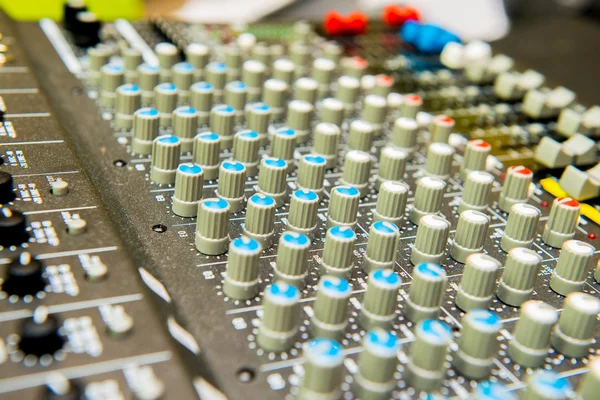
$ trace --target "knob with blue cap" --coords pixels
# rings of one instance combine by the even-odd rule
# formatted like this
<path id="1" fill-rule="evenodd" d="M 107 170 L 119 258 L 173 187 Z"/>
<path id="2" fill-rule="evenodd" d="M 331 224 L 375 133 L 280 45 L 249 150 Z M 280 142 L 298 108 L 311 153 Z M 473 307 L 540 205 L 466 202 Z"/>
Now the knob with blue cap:
<path id="1" fill-rule="evenodd" d="M 116 89 L 115 108 L 115 124 L 117 128 L 125 130 L 131 130 L 133 123 L 133 115 L 141 106 L 141 90 L 136 84 L 125 84 L 120 86 Z"/>
<path id="2" fill-rule="evenodd" d="M 160 125 L 163 127 L 167 127 L 171 126 L 172 120 L 172 114 L 177 105 L 178 95 L 178 88 L 173 83 L 165 82 L 154 87 L 154 100 L 155 108 L 160 112 Z"/>
<path id="3" fill-rule="evenodd" d="M 173 82 L 179 90 L 178 95 L 178 104 L 182 105 L 184 104 L 188 104 L 190 99 L 190 92 L 189 90 L 194 80 L 194 67 L 191 63 L 187 62 L 180 62 L 173 65 L 172 70 L 172 80 Z"/>
<path id="4" fill-rule="evenodd" d="M 213 105 L 214 88 L 209 82 L 201 81 L 193 84 L 190 88 L 190 105 L 196 109 L 198 117 L 198 126 L 201 127 L 208 126 L 210 117 L 210 111 Z"/>
<path id="5" fill-rule="evenodd" d="M 220 147 L 220 136 L 213 132 L 205 132 L 197 134 L 194 138 L 193 147 L 193 162 L 201 166 L 204 172 L 204 179 L 209 180 L 213 180 L 217 178 L 219 173 L 220 157 L 219 159 Z"/>
<path id="6" fill-rule="evenodd" d="M 233 141 L 235 118 L 235 109 L 229 105 L 217 105 L 210 110 L 210 127 L 211 131 L 217 133 L 221 138 L 221 149 L 228 149 L 232 147 Z"/>
<path id="7" fill-rule="evenodd" d="M 196 109 L 190 106 L 180 106 L 173 111 L 172 118 L 172 126 L 173 134 L 179 138 L 182 144 L 181 151 L 184 153 L 192 152 L 194 139 L 197 133 L 198 122 L 197 119 L 197 113 Z"/>
<path id="8" fill-rule="evenodd" d="M 294 154 L 298 141 L 298 136 L 295 130 L 287 127 L 283 127 L 276 130 L 271 139 L 271 144 L 269 153 L 271 157 L 284 160 L 287 164 L 289 172 L 294 168 Z"/>
<path id="9" fill-rule="evenodd" d="M 361 197 L 366 195 L 369 190 L 369 179 L 371 175 L 372 160 L 370 154 L 366 152 L 358 150 L 351 150 L 345 154 L 342 176 L 340 180 L 340 184 L 356 188 L 360 192 Z"/>
<path id="10" fill-rule="evenodd" d="M 354 375 L 355 383 L 353 387 L 353 391 L 358 398 L 366 400 L 384 400 L 389 399 L 392 391 L 396 386 L 396 380 L 394 376 L 398 362 L 398 351 L 400 347 L 396 336 L 390 332 L 381 328 L 376 328 L 367 332 L 363 339 L 361 352 L 358 359 L 358 370 Z"/>
<path id="11" fill-rule="evenodd" d="M 342 278 L 333 276 L 323 276 L 320 280 L 315 302 L 313 307 L 314 313 L 311 319 L 310 331 L 313 337 L 322 337 L 339 340 L 347 324 L 347 313 L 352 289 L 348 281 Z"/>
<path id="12" fill-rule="evenodd" d="M 578 399 L 581 400 L 593 400 L 597 398 L 600 390 L 600 357 L 596 356 L 590 359 L 588 366 L 589 370 L 583 376 L 577 389 Z"/>
<path id="13" fill-rule="evenodd" d="M 272 243 L 274 232 L 275 215 L 276 207 L 275 201 L 270 197 L 261 193 L 258 193 L 251 196 L 248 200 L 246 210 L 246 217 L 243 228 L 244 234 L 258 241 L 263 249 L 269 249 Z"/>
<path id="14" fill-rule="evenodd" d="M 266 71 L 266 65 L 257 60 L 246 60 L 242 66 L 242 81 L 248 86 L 248 101 L 251 102 L 259 101 L 261 97 L 263 83 L 264 83 Z"/>
<path id="15" fill-rule="evenodd" d="M 444 380 L 446 369 L 446 358 L 448 353 L 448 349 L 453 337 L 452 331 L 448 325 L 438 320 L 426 319 L 418 323 L 415 330 L 415 341 L 411 344 L 409 352 L 409 361 L 406 367 L 405 378 L 408 384 L 418 391 L 432 391 L 439 388 Z"/>
<path id="16" fill-rule="evenodd" d="M 288 216 L 286 226 L 288 230 L 304 234 L 312 238 L 317 227 L 317 217 L 320 200 L 316 193 L 312 191 L 300 189 L 293 192 L 291 196 Z"/>
<path id="17" fill-rule="evenodd" d="M 325 159 L 328 170 L 337 166 L 339 146 L 341 138 L 341 129 L 335 124 L 325 122 L 321 122 L 315 126 L 314 131 L 313 144 L 312 153 Z"/>
<path id="18" fill-rule="evenodd" d="M 284 81 L 276 79 L 269 79 L 265 81 L 263 88 L 262 101 L 270 107 L 271 111 L 271 121 L 282 121 L 285 113 L 285 106 L 287 102 L 290 90 L 289 85 Z"/>
<path id="19" fill-rule="evenodd" d="M 226 253 L 229 242 L 229 229 L 230 207 L 228 202 L 219 198 L 209 198 L 200 201 L 198 207 L 195 238 L 195 245 L 197 250 L 202 253 L 208 255 L 218 255 Z"/>
<path id="20" fill-rule="evenodd" d="M 494 313 L 484 309 L 473 309 L 464 316 L 461 321 L 461 335 L 458 341 L 458 349 L 453 358 L 453 365 L 462 375 L 470 379 L 484 379 L 490 375 L 498 349 L 499 345 L 497 338 L 502 327 L 502 323 L 499 317 Z"/>
<path id="21" fill-rule="evenodd" d="M 276 206 L 280 207 L 285 204 L 288 195 L 287 190 L 287 174 L 288 166 L 284 159 L 268 157 L 262 160 L 259 171 L 258 178 L 257 191 L 271 197 L 275 200 Z"/>
<path id="22" fill-rule="evenodd" d="M 378 269 L 370 272 L 367 284 L 367 289 L 363 298 L 362 307 L 360 311 L 359 320 L 363 328 L 367 330 L 373 329 L 377 327 L 387 329 L 391 328 L 396 317 L 398 302 L 398 292 L 402 282 L 400 276 L 391 269 Z"/>
<path id="23" fill-rule="evenodd" d="M 145 63 L 143 63 L 137 67 L 137 78 L 138 84 L 142 92 L 142 106 L 146 107 L 150 106 L 154 104 L 154 88 L 158 85 L 159 81 L 159 67 Z"/>
<path id="24" fill-rule="evenodd" d="M 570 398 L 573 389 L 567 378 L 562 377 L 553 371 L 543 370 L 539 370 L 530 375 L 527 380 L 527 385 L 521 397 L 522 400 L 545 400 L 549 399 L 556 400 L 566 400 Z"/>
<path id="25" fill-rule="evenodd" d="M 310 341 L 304 348 L 303 356 L 305 361 L 304 366 L 304 376 L 302 380 L 298 397 L 302 400 L 312 400 L 316 399 L 329 400 L 335 400 L 341 398 L 342 392 L 343 369 L 344 355 L 343 349 L 337 341 L 327 338 L 317 338 Z"/>
<path id="26" fill-rule="evenodd" d="M 301 100 L 293 100 L 288 103 L 286 121 L 286 126 L 296 131 L 298 143 L 304 143 L 309 141 L 312 127 L 311 124 L 314 111 L 314 106 L 309 102 Z"/>
<path id="27" fill-rule="evenodd" d="M 275 352 L 285 351 L 292 347 L 296 339 L 296 335 L 299 328 L 300 298 L 300 291 L 294 286 L 284 282 L 275 282 L 266 288 L 264 296 L 262 300 L 263 309 L 263 313 L 257 337 L 258 344 L 263 350 Z"/>
<path id="28" fill-rule="evenodd" d="M 259 242 L 246 236 L 241 236 L 231 241 L 229 245 L 228 257 L 223 287 L 224 294 L 234 300 L 246 300 L 255 297 L 258 293 L 258 284 L 260 268 L 259 261 L 262 248 Z"/>
<path id="29" fill-rule="evenodd" d="M 518 400 L 517 395 L 506 386 L 500 383 L 496 382 L 488 381 L 483 382 L 479 383 L 471 395 L 472 400 Z"/>
<path id="30" fill-rule="evenodd" d="M 150 177 L 151 181 L 158 184 L 174 184 L 176 172 L 180 160 L 181 146 L 181 141 L 176 136 L 170 135 L 163 135 L 157 137 L 153 140 Z"/>
<path id="31" fill-rule="evenodd" d="M 237 212 L 243 210 L 246 198 L 245 193 L 246 169 L 242 163 L 234 161 L 224 161 L 219 168 L 218 186 L 216 194 L 220 198 L 225 200 L 229 203 L 232 212 Z"/>
<path id="32" fill-rule="evenodd" d="M 447 284 L 447 274 L 441 266 L 433 263 L 421 263 L 416 266 L 412 273 L 413 278 L 404 307 L 403 312 L 407 319 L 414 323 L 424 320 L 438 318 L 440 310 Z"/>
<path id="33" fill-rule="evenodd" d="M 124 73 L 125 71 L 123 66 L 119 64 L 110 63 L 103 66 L 100 70 L 100 91 L 99 102 L 102 107 L 109 108 L 114 108 L 116 96 L 116 91 L 119 86 L 123 85 L 124 81 Z"/>
<path id="34" fill-rule="evenodd" d="M 236 44 L 230 44 L 224 47 L 224 58 L 225 64 L 220 65 L 226 65 L 225 77 L 227 81 L 240 80 L 241 76 L 241 70 L 243 60 L 242 56 L 242 49 Z"/>
<path id="35" fill-rule="evenodd" d="M 238 122 L 242 122 L 244 115 L 244 110 L 246 105 L 248 94 L 248 87 L 244 82 L 240 81 L 233 81 L 227 83 L 224 88 L 224 103 L 234 108 L 235 112 L 235 120 Z"/>
<path id="36" fill-rule="evenodd" d="M 425 54 L 440 54 L 445 46 L 449 43 L 453 42 L 460 43 L 460 38 L 455 34 L 434 24 L 423 24 L 417 21 L 410 20 L 405 22 L 401 28 L 400 35 L 403 41 L 413 46 L 419 51 Z"/>
<path id="37" fill-rule="evenodd" d="M 320 261 L 320 268 L 322 273 L 343 278 L 347 278 L 350 274 L 353 266 L 353 252 L 356 240 L 356 235 L 350 227 L 344 226 L 335 226 L 327 230 L 322 257 Z"/>
<path id="38" fill-rule="evenodd" d="M 271 118 L 271 109 L 266 103 L 255 103 L 247 106 L 246 111 L 245 120 L 247 128 L 258 133 L 260 137 L 260 142 L 264 147 L 268 142 L 269 123 Z"/>
<path id="39" fill-rule="evenodd" d="M 131 152 L 142 155 L 147 155 L 152 153 L 152 142 L 159 134 L 159 112 L 153 108 L 141 108 L 134 113 L 133 118 L 133 124 L 131 146 Z"/>
<path id="40" fill-rule="evenodd" d="M 286 282 L 300 288 L 304 287 L 304 280 L 307 274 L 308 260 L 308 253 L 311 243 L 310 239 L 305 235 L 301 233 L 291 231 L 287 231 L 282 234 L 278 243 L 275 270 L 275 274 L 278 280 Z"/>
<path id="41" fill-rule="evenodd" d="M 348 186 L 336 186 L 331 191 L 328 209 L 327 225 L 328 227 L 339 226 L 354 228 L 357 222 L 358 207 L 361 196 L 359 190 L 354 187 Z"/>
<path id="42" fill-rule="evenodd" d="M 232 156 L 233 160 L 243 163 L 247 172 L 247 176 L 253 176 L 257 174 L 260 158 L 259 153 L 261 141 L 260 135 L 256 132 L 251 130 L 240 130 L 234 136 L 233 143 Z"/>
<path id="43" fill-rule="evenodd" d="M 172 200 L 172 210 L 174 214 L 183 217 L 196 217 L 198 209 L 198 204 L 202 197 L 203 182 L 204 178 L 202 169 L 199 165 L 192 163 L 183 163 L 178 166 L 176 173 L 174 194 Z"/>
<path id="44" fill-rule="evenodd" d="M 320 198 L 322 196 L 324 189 L 324 183 L 327 166 L 326 160 L 321 156 L 314 154 L 308 154 L 301 157 L 299 161 L 298 166 L 296 185 L 301 189 L 314 191 Z"/>
<path id="45" fill-rule="evenodd" d="M 210 84 L 211 84 L 214 90 L 214 102 L 218 103 L 222 100 L 223 94 L 223 90 L 227 79 L 227 75 L 229 68 L 225 63 L 217 62 L 212 62 L 206 65 L 205 72 L 205 80 Z"/>
<path id="46" fill-rule="evenodd" d="M 363 268 L 367 273 L 374 269 L 392 269 L 395 263 L 399 245 L 400 237 L 400 232 L 398 227 L 392 223 L 383 221 L 377 221 L 372 224 L 369 230 L 369 237 L 364 257 L 365 261 Z"/>

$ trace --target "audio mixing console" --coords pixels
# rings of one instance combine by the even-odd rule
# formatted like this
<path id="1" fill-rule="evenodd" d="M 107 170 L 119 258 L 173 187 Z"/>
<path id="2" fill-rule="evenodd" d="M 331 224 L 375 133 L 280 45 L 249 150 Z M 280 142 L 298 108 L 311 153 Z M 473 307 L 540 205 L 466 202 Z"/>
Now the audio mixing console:
<path id="1" fill-rule="evenodd" d="M 600 269 L 594 274 L 598 257 L 600 170 L 596 140 L 600 133 L 600 108 L 578 103 L 575 92 L 547 83 L 542 72 L 529 70 L 482 42 L 463 43 L 450 31 L 422 22 L 415 9 L 387 8 L 382 21 L 369 21 L 360 13 L 346 17 L 331 12 L 322 24 L 303 22 L 266 23 L 247 26 L 195 25 L 162 20 L 101 23 L 76 2 L 66 6 L 64 22 L 15 23 L 1 14 L 0 77 L 0 398 L 5 399 L 414 399 L 597 399 L 600 383 L 597 316 L 600 311 Z"/>

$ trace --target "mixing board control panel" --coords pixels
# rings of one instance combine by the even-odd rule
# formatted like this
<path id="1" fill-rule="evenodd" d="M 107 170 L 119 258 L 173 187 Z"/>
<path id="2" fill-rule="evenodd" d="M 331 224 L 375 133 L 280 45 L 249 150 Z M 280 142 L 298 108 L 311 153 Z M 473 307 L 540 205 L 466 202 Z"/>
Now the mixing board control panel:
<path id="1" fill-rule="evenodd" d="M 361 16 L 328 15 L 323 26 L 304 22 L 242 26 L 194 25 L 165 21 L 99 23 L 93 14 L 67 5 L 64 22 L 14 23 L 2 16 L 3 63 L 0 67 L 0 269 L 0 399 L 415 399 L 595 399 L 600 388 L 600 358 L 596 358 L 600 304 L 600 270 L 594 274 L 598 257 L 600 170 L 596 140 L 600 130 L 599 108 L 578 104 L 575 93 L 563 87 L 548 87 L 542 72 L 527 70 L 482 42 L 461 43 L 457 35 L 421 21 L 415 9 L 386 8 L 382 23 Z"/>

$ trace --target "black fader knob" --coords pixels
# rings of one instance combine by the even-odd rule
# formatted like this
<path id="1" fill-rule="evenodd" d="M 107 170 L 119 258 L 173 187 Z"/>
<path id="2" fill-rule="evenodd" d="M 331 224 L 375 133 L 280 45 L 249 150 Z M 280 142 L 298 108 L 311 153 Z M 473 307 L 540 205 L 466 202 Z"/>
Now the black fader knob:
<path id="1" fill-rule="evenodd" d="M 46 307 L 38 307 L 34 312 L 33 316 L 24 320 L 21 327 L 20 340 L 18 345 L 20 350 L 27 355 L 34 355 L 38 357 L 47 354 L 53 354 L 64 346 L 65 339 L 59 334 L 60 323 L 57 317 L 48 313 Z"/>
<path id="2" fill-rule="evenodd" d="M 64 5 L 63 12 L 64 10 L 64 16 L 63 20 L 64 28 L 69 31 L 74 31 L 75 26 L 77 22 L 76 17 L 79 12 L 87 11 L 87 7 L 85 5 L 84 1 L 80 0 L 68 0 Z"/>
<path id="3" fill-rule="evenodd" d="M 100 41 L 100 31 L 101 23 L 95 13 L 85 11 L 77 13 L 75 18 L 76 20 L 72 31 L 75 43 L 78 47 L 87 48 L 97 45 Z"/>
<path id="4" fill-rule="evenodd" d="M 14 200 L 15 196 L 13 191 L 14 187 L 13 179 L 11 174 L 0 170 L 0 204 L 6 204 Z"/>
<path id="5" fill-rule="evenodd" d="M 7 266 L 2 285 L 2 291 L 6 292 L 9 296 L 14 295 L 21 297 L 29 295 L 33 296 L 37 293 L 44 290 L 46 283 L 43 274 L 44 268 L 41 262 L 35 259 L 27 252 L 23 252 L 16 258 L 11 261 Z"/>
<path id="6" fill-rule="evenodd" d="M 0 210 L 0 246 L 6 247 L 16 245 L 20 245 L 28 239 L 28 235 L 26 231 L 26 219 L 24 214 L 20 212 L 7 207 L 2 207 Z"/>

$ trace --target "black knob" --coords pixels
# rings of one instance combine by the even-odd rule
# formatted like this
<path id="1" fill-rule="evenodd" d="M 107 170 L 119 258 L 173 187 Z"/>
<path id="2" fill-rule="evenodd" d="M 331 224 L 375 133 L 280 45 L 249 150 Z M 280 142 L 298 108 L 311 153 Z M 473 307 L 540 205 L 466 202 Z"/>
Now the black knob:
<path id="1" fill-rule="evenodd" d="M 95 13 L 84 11 L 86 12 L 80 12 L 76 14 L 76 22 L 72 32 L 76 46 L 85 48 L 94 46 L 100 42 L 100 30 L 101 24 Z"/>
<path id="2" fill-rule="evenodd" d="M 11 174 L 0 170 L 0 204 L 5 204 L 10 202 L 14 200 L 15 196 L 13 190 L 14 188 L 13 183 L 13 179 Z"/>
<path id="3" fill-rule="evenodd" d="M 65 29 L 72 32 L 77 22 L 76 19 L 76 15 L 80 12 L 87 11 L 87 8 L 82 0 L 70 0 L 65 3 L 64 8 L 64 20 L 63 22 Z"/>
<path id="4" fill-rule="evenodd" d="M 7 266 L 6 271 L 2 285 L 2 290 L 9 295 L 15 295 L 22 297 L 29 295 L 33 296 L 37 293 L 44 290 L 46 283 L 43 274 L 44 269 L 41 262 L 33 258 L 29 252 L 22 253 Z"/>
<path id="5" fill-rule="evenodd" d="M 23 213 L 20 212 L 7 207 L 2 207 L 0 210 L 0 245 L 6 247 L 16 245 L 20 245 L 28 239 L 28 235 L 26 231 L 26 219 Z"/>
<path id="6" fill-rule="evenodd" d="M 59 334 L 60 322 L 54 315 L 48 315 L 46 309 L 39 308 L 34 311 L 34 315 L 24 321 L 21 327 L 21 338 L 19 344 L 19 349 L 27 355 L 34 355 L 38 357 L 47 354 L 53 354 L 64 346 L 65 339 Z"/>

